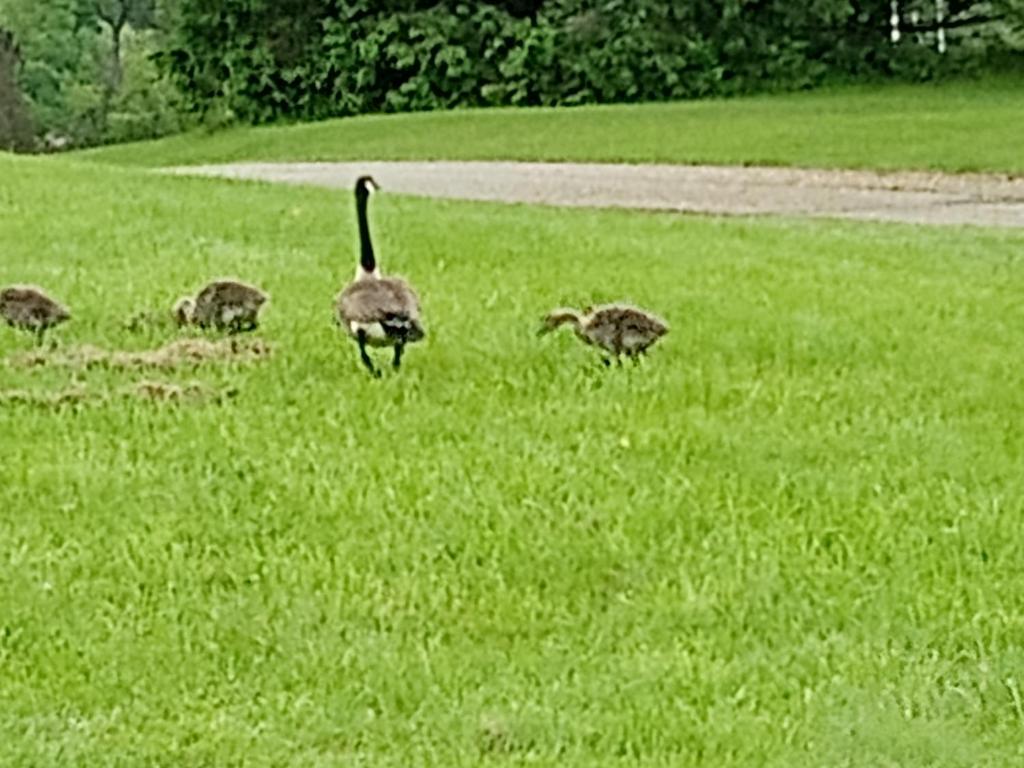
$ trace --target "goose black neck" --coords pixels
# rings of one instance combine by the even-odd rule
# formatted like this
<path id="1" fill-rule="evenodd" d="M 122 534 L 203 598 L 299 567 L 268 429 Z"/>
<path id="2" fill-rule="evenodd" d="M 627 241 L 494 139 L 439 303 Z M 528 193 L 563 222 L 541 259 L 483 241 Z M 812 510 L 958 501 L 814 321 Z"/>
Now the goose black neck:
<path id="1" fill-rule="evenodd" d="M 357 214 L 361 249 L 360 258 L 360 263 L 363 270 L 368 273 L 372 273 L 375 269 L 376 265 L 369 227 L 367 214 L 368 194 L 357 194 Z"/>

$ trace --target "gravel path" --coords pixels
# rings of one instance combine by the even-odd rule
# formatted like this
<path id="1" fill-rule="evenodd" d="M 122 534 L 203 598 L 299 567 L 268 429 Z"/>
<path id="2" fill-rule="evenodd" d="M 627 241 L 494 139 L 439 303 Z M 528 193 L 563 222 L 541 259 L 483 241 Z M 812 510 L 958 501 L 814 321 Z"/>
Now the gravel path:
<path id="1" fill-rule="evenodd" d="M 251 163 L 173 168 L 167 172 L 347 188 L 363 173 L 371 173 L 386 191 L 422 196 L 566 206 L 613 207 L 723 214 L 766 214 L 803 215 L 938 224 L 1024 227 L 1024 178 L 976 174 L 953 175 L 922 172 L 873 172 L 751 167 L 479 162 L 361 162 L 357 163 Z"/>

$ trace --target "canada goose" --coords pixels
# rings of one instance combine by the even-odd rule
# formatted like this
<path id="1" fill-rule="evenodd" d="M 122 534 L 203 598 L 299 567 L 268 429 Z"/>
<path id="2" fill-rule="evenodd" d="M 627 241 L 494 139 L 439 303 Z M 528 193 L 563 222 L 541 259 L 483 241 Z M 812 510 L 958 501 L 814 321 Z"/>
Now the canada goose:
<path id="1" fill-rule="evenodd" d="M 355 279 L 337 296 L 335 309 L 337 322 L 358 342 L 362 362 L 375 377 L 380 375 L 367 352 L 366 346 L 394 347 L 393 367 L 398 370 L 405 344 L 419 341 L 424 337 L 417 295 L 407 282 L 397 277 L 383 277 L 377 267 L 367 219 L 367 204 L 369 196 L 379 187 L 370 176 L 362 176 L 355 183 L 355 193 L 360 242 L 360 260 Z"/>
<path id="2" fill-rule="evenodd" d="M 70 312 L 63 305 L 47 296 L 40 288 L 29 286 L 10 286 L 0 291 L 0 314 L 9 326 L 34 332 L 37 337 L 37 342 L 41 344 L 45 331 L 70 319 Z"/>
<path id="3" fill-rule="evenodd" d="M 588 308 L 581 312 L 571 309 L 561 308 L 553 310 L 546 316 L 540 333 L 545 334 L 564 324 L 570 325 L 578 337 L 586 343 L 599 347 L 620 359 L 621 354 L 635 360 L 669 330 L 665 322 L 646 310 L 622 304 L 608 304 Z"/>
<path id="4" fill-rule="evenodd" d="M 188 297 L 182 297 L 175 303 L 172 312 L 179 325 L 193 324 L 205 329 L 211 327 L 231 333 L 255 330 L 258 326 L 258 314 L 268 299 L 267 295 L 255 287 L 233 280 L 219 280 L 211 283 L 202 289 L 195 299 Z"/>

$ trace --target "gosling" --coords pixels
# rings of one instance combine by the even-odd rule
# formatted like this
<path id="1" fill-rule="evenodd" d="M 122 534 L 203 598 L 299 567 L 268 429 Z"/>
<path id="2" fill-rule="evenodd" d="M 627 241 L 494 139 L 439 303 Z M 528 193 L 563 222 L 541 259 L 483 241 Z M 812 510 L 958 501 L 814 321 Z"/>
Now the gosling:
<path id="1" fill-rule="evenodd" d="M 585 308 L 581 313 L 575 309 L 561 308 L 555 309 L 545 316 L 540 334 L 546 334 L 563 325 L 569 325 L 583 342 L 601 349 L 613 356 L 620 364 L 622 355 L 636 362 L 655 343 L 668 332 L 669 328 L 666 322 L 649 311 L 625 304 L 608 304 Z M 607 356 L 604 361 L 607 366 L 611 363 Z"/>
<path id="2" fill-rule="evenodd" d="M 259 313 L 268 300 L 267 294 L 251 285 L 232 280 L 217 280 L 202 289 L 195 299 L 183 297 L 176 302 L 172 311 L 178 326 L 195 325 L 204 329 L 212 328 L 232 334 L 255 330 L 259 325 Z"/>
<path id="3" fill-rule="evenodd" d="M 33 332 L 36 336 L 37 344 L 42 344 L 45 332 L 69 320 L 71 316 L 69 310 L 60 303 L 46 295 L 42 289 L 32 286 L 11 286 L 0 290 L 0 315 L 10 327 Z"/>

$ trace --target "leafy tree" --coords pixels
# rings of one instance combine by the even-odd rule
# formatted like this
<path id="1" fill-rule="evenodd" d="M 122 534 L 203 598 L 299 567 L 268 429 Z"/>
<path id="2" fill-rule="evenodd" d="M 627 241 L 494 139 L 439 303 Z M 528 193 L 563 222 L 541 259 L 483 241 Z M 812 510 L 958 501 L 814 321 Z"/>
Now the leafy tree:
<path id="1" fill-rule="evenodd" d="M 94 130 L 100 102 L 100 92 L 90 84 L 98 80 L 98 52 L 80 22 L 75 0 L 50 0 L 34 3 L 23 0 L 7 0 L 0 8 L 0 22 L 13 31 L 20 43 L 23 62 L 19 78 L 23 91 L 28 97 L 37 124 L 43 132 L 68 136 L 91 134 Z"/>
<path id="2" fill-rule="evenodd" d="M 34 132 L 28 108 L 17 82 L 17 73 L 20 63 L 20 54 L 13 34 L 6 30 L 0 28 L 0 149 L 22 151 L 30 149 L 33 145 Z"/>
<path id="3" fill-rule="evenodd" d="M 50 144 L 90 144 L 128 137 L 141 138 L 179 129 L 180 100 L 173 87 L 152 61 L 152 56 L 162 45 L 166 28 L 176 22 L 174 0 L 0 0 L 0 24 L 12 30 L 20 42 L 23 63 L 17 77 L 41 136 L 51 136 Z"/>

